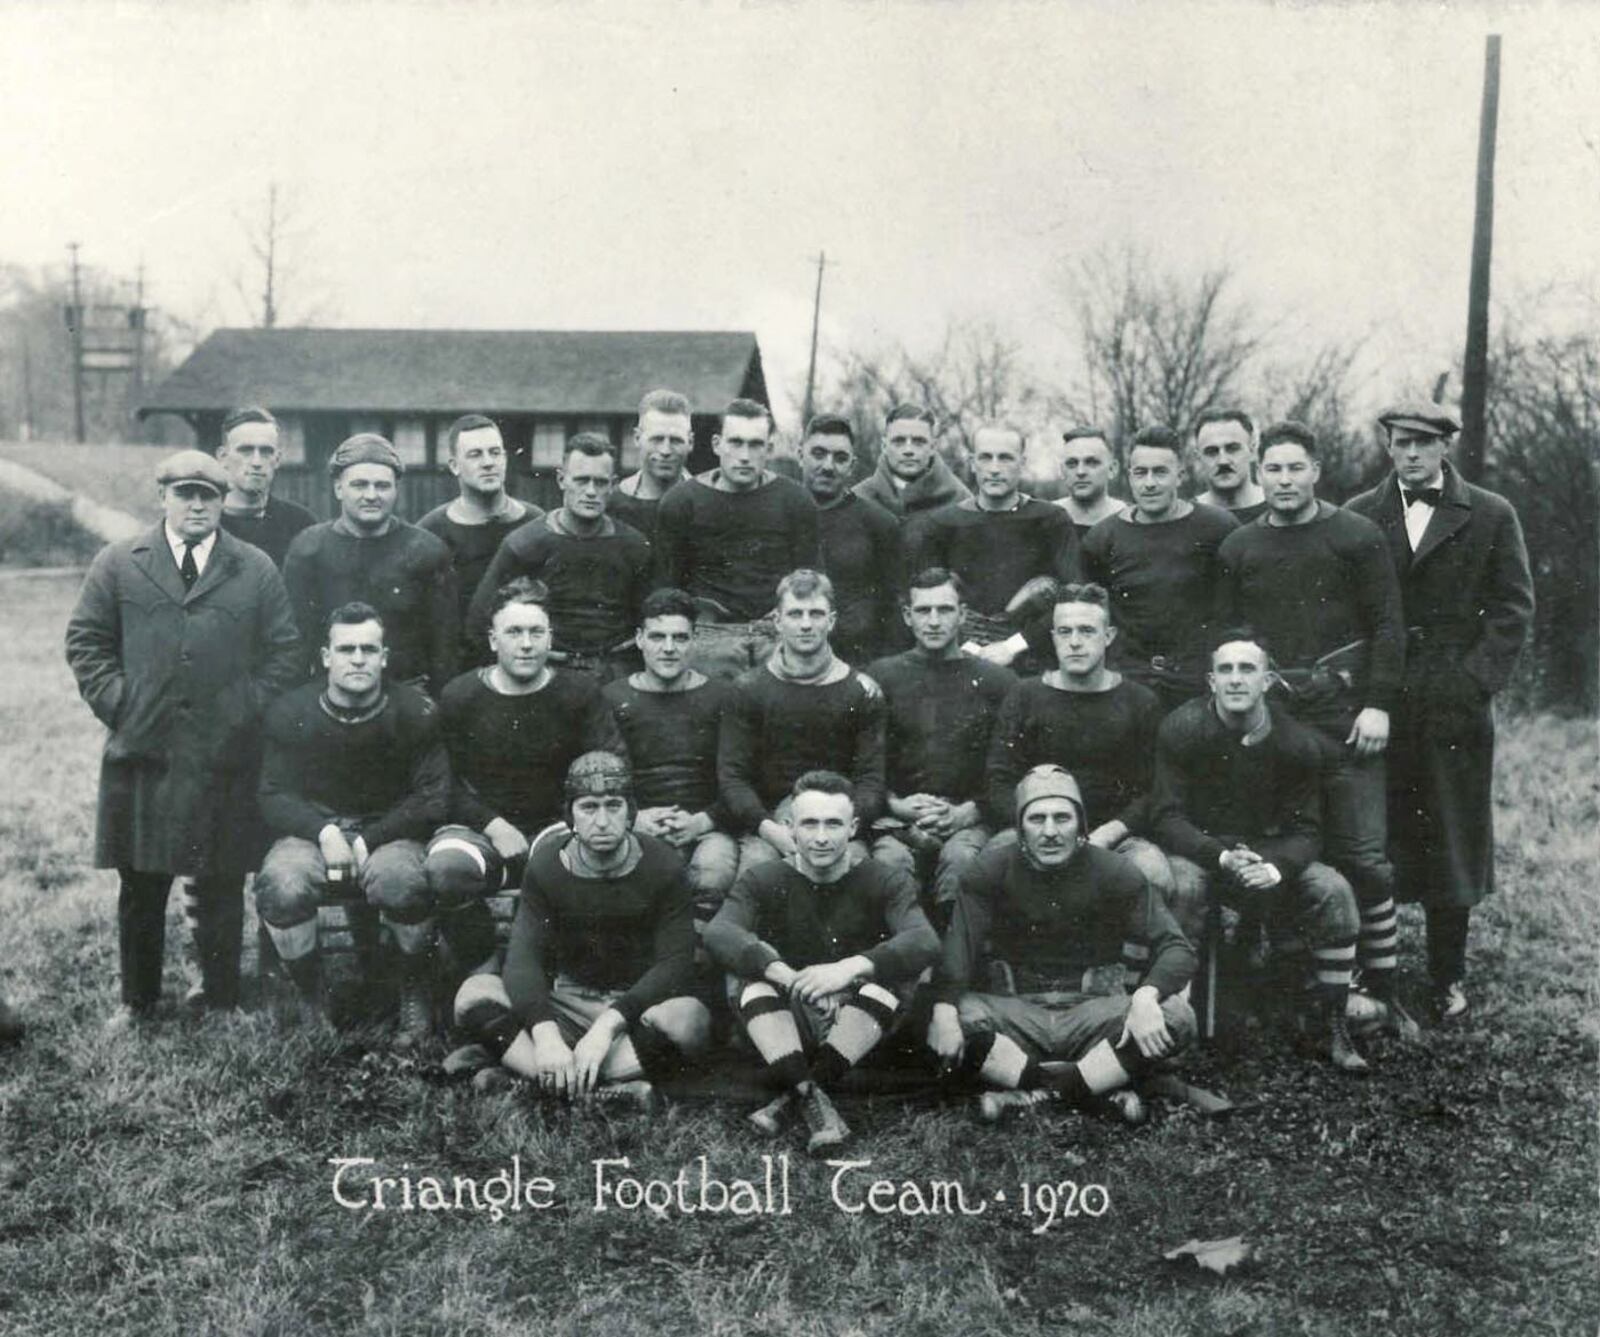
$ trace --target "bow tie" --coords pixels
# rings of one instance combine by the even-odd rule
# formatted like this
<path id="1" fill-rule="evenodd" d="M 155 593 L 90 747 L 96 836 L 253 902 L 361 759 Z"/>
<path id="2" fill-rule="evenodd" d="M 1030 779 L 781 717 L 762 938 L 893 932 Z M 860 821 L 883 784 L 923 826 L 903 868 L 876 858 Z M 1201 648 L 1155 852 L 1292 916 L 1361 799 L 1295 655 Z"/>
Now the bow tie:
<path id="1" fill-rule="evenodd" d="M 1411 505 L 1420 502 L 1435 507 L 1440 503 L 1442 496 L 1442 489 L 1438 487 L 1428 487 L 1415 490 L 1401 489 L 1403 507 L 1408 509 Z"/>

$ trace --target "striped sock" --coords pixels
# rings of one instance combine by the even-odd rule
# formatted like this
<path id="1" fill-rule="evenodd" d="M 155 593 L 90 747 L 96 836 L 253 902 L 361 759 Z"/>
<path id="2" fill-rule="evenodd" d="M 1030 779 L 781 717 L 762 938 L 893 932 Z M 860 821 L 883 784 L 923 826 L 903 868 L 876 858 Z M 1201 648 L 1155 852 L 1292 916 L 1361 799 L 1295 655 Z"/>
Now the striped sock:
<path id="1" fill-rule="evenodd" d="M 1362 907 L 1358 954 L 1364 985 L 1375 997 L 1385 998 L 1392 996 L 1394 977 L 1397 967 L 1398 930 L 1396 908 L 1392 897 L 1386 897 L 1378 903 Z"/>
<path id="2" fill-rule="evenodd" d="M 985 1083 L 1007 1089 L 1030 1089 L 1042 1084 L 1039 1063 L 1008 1036 L 994 1032 L 982 1032 L 969 1038 L 965 1063 L 969 1070 Z"/>
<path id="3" fill-rule="evenodd" d="M 1350 938 L 1333 943 L 1326 943 L 1312 947 L 1312 974 L 1307 986 L 1319 1002 L 1329 1008 L 1343 1009 L 1350 986 L 1356 953 L 1356 939 Z"/>
<path id="4" fill-rule="evenodd" d="M 809 1072 L 795 1020 L 775 987 L 765 982 L 757 982 L 746 986 L 739 996 L 738 1010 L 748 1035 L 775 1080 L 785 1088 L 794 1088 L 807 1079 Z"/>
<path id="5" fill-rule="evenodd" d="M 899 1008 L 899 1001 L 893 993 L 879 985 L 870 982 L 861 985 L 839 1009 L 837 1016 L 811 1066 L 811 1075 L 818 1084 L 825 1087 L 835 1082 L 854 1066 L 879 1042 L 890 1027 Z"/>

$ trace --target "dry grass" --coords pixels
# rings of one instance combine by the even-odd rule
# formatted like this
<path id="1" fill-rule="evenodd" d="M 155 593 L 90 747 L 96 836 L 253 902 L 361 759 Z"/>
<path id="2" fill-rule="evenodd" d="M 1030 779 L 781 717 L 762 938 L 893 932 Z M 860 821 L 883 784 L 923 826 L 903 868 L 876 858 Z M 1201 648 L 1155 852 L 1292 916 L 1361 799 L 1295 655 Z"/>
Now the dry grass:
<path id="1" fill-rule="evenodd" d="M 70 442 L 0 442 L 0 458 L 27 467 L 98 503 L 152 522 L 161 516 L 153 476 L 156 464 L 172 447 L 126 444 L 92 444 L 80 446 Z"/>
<path id="2" fill-rule="evenodd" d="M 1476 919 L 1472 960 L 1483 1006 L 1470 1025 L 1413 1053 L 1380 1048 L 1378 1074 L 1354 1083 L 1295 1056 L 1282 1035 L 1239 1030 L 1226 1048 L 1196 1056 L 1190 1078 L 1258 1104 L 1223 1124 L 1171 1109 L 1137 1133 L 1070 1116 L 984 1130 L 959 1108 L 873 1097 L 845 1107 L 860 1136 L 849 1152 L 891 1178 L 949 1178 L 1012 1197 L 1021 1181 L 1105 1184 L 1112 1210 L 1035 1235 L 1027 1218 L 995 1205 L 975 1218 L 844 1215 L 830 1204 L 827 1171 L 795 1158 L 793 1217 L 668 1219 L 591 1210 L 592 1160 L 625 1155 L 649 1173 L 672 1172 L 704 1153 L 722 1173 L 751 1172 L 769 1147 L 741 1129 L 736 1107 L 686 1100 L 658 1119 L 547 1111 L 515 1096 L 479 1100 L 424 1068 L 394 1063 L 359 1035 L 311 1040 L 260 1012 L 193 1023 L 170 1015 L 142 1039 L 109 1041 L 99 1029 L 117 994 L 111 882 L 86 866 L 99 735 L 59 659 L 71 581 L 39 578 L 0 585 L 11 633 L 0 647 L 0 772 L 9 777 L 0 824 L 0 983 L 33 1023 L 26 1047 L 0 1057 L 0 1328 L 10 1337 L 77 1332 L 276 1334 L 368 1333 L 959 1334 L 1381 1333 L 1405 1335 L 1591 1332 L 1600 1305 L 1593 1226 L 1595 1149 L 1595 752 L 1592 727 L 1532 719 L 1505 728 L 1500 805 L 1503 889 Z M 516 1155 L 560 1186 L 555 1209 L 494 1222 L 481 1213 L 345 1212 L 331 1198 L 328 1156 L 369 1155 L 385 1173 L 491 1175 Z M 1238 1232 L 1257 1245 L 1258 1259 L 1224 1279 L 1160 1260 L 1163 1247 Z M 181 989 L 175 912 L 167 993 Z M 1417 972 L 1417 922 L 1408 914 L 1406 968 Z"/>

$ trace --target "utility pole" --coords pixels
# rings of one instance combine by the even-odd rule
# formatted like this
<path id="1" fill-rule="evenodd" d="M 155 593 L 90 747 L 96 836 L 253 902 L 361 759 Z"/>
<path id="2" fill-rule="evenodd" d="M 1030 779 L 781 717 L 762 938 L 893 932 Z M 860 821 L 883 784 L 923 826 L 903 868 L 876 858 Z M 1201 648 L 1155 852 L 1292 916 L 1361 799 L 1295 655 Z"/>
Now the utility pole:
<path id="1" fill-rule="evenodd" d="M 1498 112 L 1501 35 L 1489 35 L 1486 40 L 1485 67 L 1481 109 L 1474 227 L 1472 244 L 1466 342 L 1463 370 L 1462 413 L 1463 424 L 1457 462 L 1464 477 L 1474 482 L 1482 476 L 1486 441 L 1486 394 L 1489 308 L 1494 200 L 1494 175 Z"/>
<path id="2" fill-rule="evenodd" d="M 813 410 L 815 377 L 820 309 L 820 299 L 826 259 L 825 252 L 820 252 L 818 258 L 808 370 L 801 427 L 803 432 L 812 417 Z"/>
<path id="3" fill-rule="evenodd" d="M 82 304 L 78 256 L 81 244 L 74 242 L 67 245 L 71 256 L 71 274 L 72 306 L 70 316 L 70 327 L 72 346 L 75 436 L 77 443 L 82 444 L 86 441 L 83 374 L 83 321 L 84 313 Z"/>
<path id="4" fill-rule="evenodd" d="M 32 441 L 34 432 L 34 407 L 31 362 L 31 342 L 24 327 L 22 334 L 22 379 L 23 401 L 23 418 L 20 436 L 23 441 Z"/>
<path id="5" fill-rule="evenodd" d="M 136 401 L 142 392 L 144 364 L 145 310 L 144 305 L 145 271 L 144 262 L 141 258 L 137 274 L 135 303 L 129 317 L 133 338 L 133 379 L 134 397 Z"/>

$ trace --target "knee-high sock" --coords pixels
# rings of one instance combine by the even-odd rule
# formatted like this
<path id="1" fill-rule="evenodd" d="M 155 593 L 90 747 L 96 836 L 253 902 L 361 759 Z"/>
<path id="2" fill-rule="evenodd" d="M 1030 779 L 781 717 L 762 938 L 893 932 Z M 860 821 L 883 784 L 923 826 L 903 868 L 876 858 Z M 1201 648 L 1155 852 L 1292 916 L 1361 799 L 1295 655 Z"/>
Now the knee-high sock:
<path id="1" fill-rule="evenodd" d="M 809 1078 L 809 1066 L 805 1059 L 797 1026 L 787 1004 L 772 985 L 762 982 L 747 985 L 740 995 L 738 1009 L 750 1039 L 768 1068 L 772 1078 L 786 1088 L 797 1087 Z"/>
<path id="2" fill-rule="evenodd" d="M 841 1006 L 833 1024 L 811 1065 L 811 1078 L 824 1087 L 836 1082 L 880 1041 L 892 1024 L 900 1005 L 897 997 L 885 987 L 869 982 L 860 986 Z"/>
<path id="3" fill-rule="evenodd" d="M 1340 941 L 1312 946 L 1312 974 L 1306 985 L 1314 1002 L 1330 1010 L 1343 1009 L 1350 986 L 1357 945 L 1352 938 Z"/>
<path id="4" fill-rule="evenodd" d="M 437 922 L 439 931 L 455 960 L 456 967 L 464 971 L 478 971 L 492 963 L 497 947 L 493 918 L 486 903 L 480 899 L 474 899 L 457 907 L 439 911 Z"/>
<path id="5" fill-rule="evenodd" d="M 1358 943 L 1358 959 L 1362 974 L 1364 987 L 1375 996 L 1386 997 L 1392 994 L 1394 976 L 1397 966 L 1398 930 L 1396 909 L 1392 896 L 1385 896 L 1380 901 L 1360 907 L 1361 922 Z"/>
<path id="6" fill-rule="evenodd" d="M 454 1014 L 457 1025 L 470 1034 L 499 1060 L 523 1028 L 511 1007 L 501 977 L 493 975 L 474 975 L 467 978 L 458 989 L 454 1005 Z"/>
<path id="7" fill-rule="evenodd" d="M 688 1066 L 685 1053 L 669 1036 L 647 1021 L 641 1020 L 629 1032 L 635 1054 L 645 1077 L 653 1081 L 667 1080 L 682 1073 Z"/>
<path id="8" fill-rule="evenodd" d="M 1045 1065 L 1044 1084 L 1055 1090 L 1069 1103 L 1080 1103 L 1089 1097 L 1103 1094 L 1126 1085 L 1147 1066 L 1148 1062 L 1131 1039 L 1114 1048 L 1109 1039 L 1101 1039 L 1077 1062 Z"/>
<path id="9" fill-rule="evenodd" d="M 1010 1089 L 1031 1089 L 1042 1084 L 1040 1064 L 1008 1036 L 995 1032 L 979 1032 L 968 1037 L 964 1062 L 967 1070 L 989 1085 Z"/>

